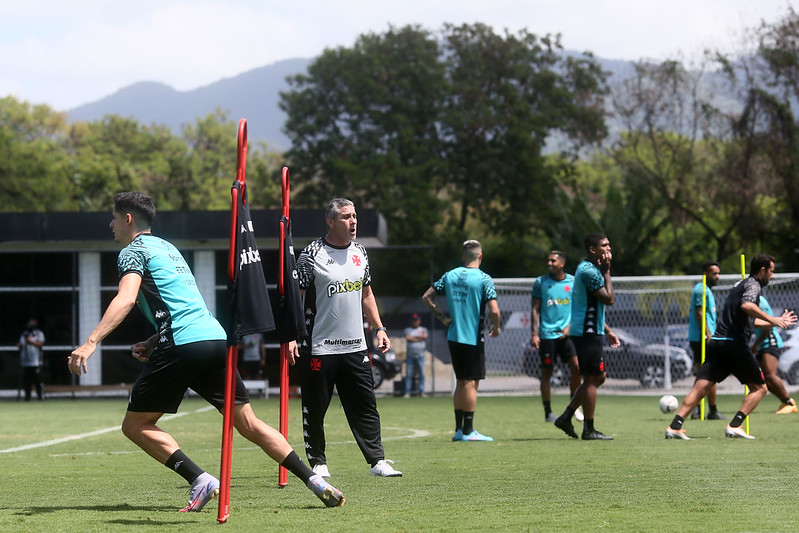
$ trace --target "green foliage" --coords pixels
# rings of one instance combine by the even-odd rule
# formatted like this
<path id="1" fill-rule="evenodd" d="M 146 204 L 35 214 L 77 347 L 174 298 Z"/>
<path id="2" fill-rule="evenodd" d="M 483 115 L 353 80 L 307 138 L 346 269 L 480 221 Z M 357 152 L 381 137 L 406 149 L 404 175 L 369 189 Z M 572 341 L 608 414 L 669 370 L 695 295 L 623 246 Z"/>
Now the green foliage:
<path id="1" fill-rule="evenodd" d="M 121 190 L 141 190 L 151 195 L 160 210 L 203 209 L 228 209 L 230 199 L 226 192 L 235 178 L 237 125 L 228 120 L 226 114 L 220 111 L 199 119 L 196 124 L 186 126 L 182 138 L 175 135 L 164 125 L 143 126 L 133 119 L 110 115 L 99 121 L 66 124 L 65 117 L 46 106 L 31 106 L 8 97 L 0 100 L 0 202 L 6 211 L 102 211 L 110 208 L 112 195 Z M 280 203 L 279 156 L 268 151 L 264 144 L 250 146 L 248 157 L 248 182 L 252 187 L 251 204 L 256 207 L 277 207 Z"/>
<path id="2" fill-rule="evenodd" d="M 539 38 L 525 31 L 497 36 L 488 26 L 477 24 L 458 26 L 445 25 L 438 37 L 414 25 L 360 37 L 352 49 L 326 50 L 303 75 L 291 79 L 292 90 L 282 95 L 281 107 L 290 115 L 285 128 L 293 144 L 286 157 L 308 182 L 297 194 L 301 204 L 317 208 L 335 194 L 351 197 L 359 206 L 379 208 L 387 218 L 394 243 L 427 243 L 437 239 L 457 241 L 476 224 L 480 233 L 523 239 L 530 236 L 532 224 L 546 222 L 549 212 L 541 198 L 559 194 L 558 185 L 542 151 L 549 135 L 560 133 L 577 147 L 600 140 L 605 132 L 601 108 L 605 76 L 590 55 L 565 59 L 558 38 Z"/>

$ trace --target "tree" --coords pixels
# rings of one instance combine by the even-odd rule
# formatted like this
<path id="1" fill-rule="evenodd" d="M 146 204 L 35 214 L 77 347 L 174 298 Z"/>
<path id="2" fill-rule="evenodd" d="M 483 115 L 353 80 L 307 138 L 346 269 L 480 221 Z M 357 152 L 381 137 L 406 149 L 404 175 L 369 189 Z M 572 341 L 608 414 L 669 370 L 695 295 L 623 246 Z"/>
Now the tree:
<path id="1" fill-rule="evenodd" d="M 67 179 L 69 162 L 60 140 L 66 129 L 65 116 L 44 105 L 31 105 L 11 97 L 0 98 L 0 202 L 7 211 L 33 211 L 64 210 L 72 208 L 72 190 Z"/>
<path id="2" fill-rule="evenodd" d="M 530 225 L 547 221 L 546 203 L 539 200 L 559 194 L 555 168 L 547 163 L 543 152 L 547 139 L 558 132 L 576 148 L 602 138 L 605 131 L 603 117 L 604 74 L 591 56 L 564 57 L 558 38 L 538 38 L 526 31 L 500 36 L 484 25 L 444 26 L 439 38 L 418 27 L 391 28 L 386 34 L 361 36 L 352 49 L 327 50 L 309 67 L 308 74 L 290 79 L 292 90 L 282 95 L 281 106 L 289 116 L 285 129 L 293 143 L 287 157 L 306 183 L 298 193 L 300 203 L 317 206 L 334 195 L 348 195 L 360 205 L 379 208 L 388 220 L 394 243 L 431 242 L 435 225 L 446 223 L 445 238 L 459 239 L 467 230 L 474 234 L 530 235 Z M 456 207 L 444 217 L 445 205 Z M 564 142 L 564 151 L 576 152 Z"/>

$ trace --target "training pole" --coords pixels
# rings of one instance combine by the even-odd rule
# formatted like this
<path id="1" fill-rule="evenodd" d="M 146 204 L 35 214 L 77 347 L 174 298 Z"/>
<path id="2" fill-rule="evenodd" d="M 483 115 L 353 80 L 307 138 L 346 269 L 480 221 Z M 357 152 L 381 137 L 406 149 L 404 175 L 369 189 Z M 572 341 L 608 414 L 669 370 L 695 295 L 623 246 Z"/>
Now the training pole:
<path id="1" fill-rule="evenodd" d="M 225 394 L 223 414 L 223 425 L 220 470 L 220 491 L 218 511 L 218 523 L 225 523 L 229 517 L 230 490 L 231 482 L 234 396 L 237 370 L 238 343 L 232 343 L 227 350 L 226 372 L 225 379 Z M 228 277 L 232 284 L 235 280 L 238 207 L 239 200 L 237 188 L 232 189 L 232 199 L 228 272 Z M 247 149 L 247 126 L 246 119 L 240 119 L 238 127 L 237 156 L 237 173 L 236 177 L 243 195 L 245 190 L 246 159 Z"/>
<path id="2" fill-rule="evenodd" d="M 700 356 L 700 369 L 704 365 L 706 354 L 706 345 L 708 341 L 706 338 L 707 324 L 706 312 L 707 308 L 706 296 L 707 286 L 707 278 L 706 274 L 703 274 L 702 283 L 702 302 L 701 311 L 702 315 L 700 337 L 701 341 Z M 700 420 L 705 420 L 705 396 L 700 401 Z"/>
<path id="3" fill-rule="evenodd" d="M 280 375 L 279 410 L 279 431 L 288 441 L 288 407 L 289 385 L 289 343 L 283 343 L 280 347 L 280 363 L 279 367 Z M 286 290 L 284 281 L 285 277 L 285 225 L 282 218 L 279 224 L 279 266 L 278 289 L 281 296 L 285 295 Z M 288 167 L 282 167 L 282 213 L 287 221 L 289 218 L 290 175 Z M 283 489 L 287 484 L 287 469 L 280 464 L 279 468 L 278 487 Z"/>
<path id="4" fill-rule="evenodd" d="M 741 272 L 742 280 L 746 279 L 745 278 L 745 254 L 741 253 L 740 259 L 741 267 Z M 749 416 L 747 415 L 745 419 L 745 430 L 748 435 L 749 433 Z M 746 397 L 749 393 L 748 385 L 744 385 L 744 393 Z"/>

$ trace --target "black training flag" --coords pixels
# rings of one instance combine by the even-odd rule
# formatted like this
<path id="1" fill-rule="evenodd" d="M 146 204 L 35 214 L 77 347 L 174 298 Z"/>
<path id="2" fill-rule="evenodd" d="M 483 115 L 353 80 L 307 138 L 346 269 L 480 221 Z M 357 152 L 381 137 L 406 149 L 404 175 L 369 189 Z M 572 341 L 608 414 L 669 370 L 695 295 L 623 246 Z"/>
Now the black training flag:
<path id="1" fill-rule="evenodd" d="M 246 188 L 237 179 L 232 186 L 238 191 L 235 245 L 236 255 L 234 259 L 234 276 L 230 283 L 231 303 L 231 323 L 228 332 L 228 344 L 237 344 L 243 335 L 274 330 L 275 325 L 260 256 L 246 199 Z"/>
<path id="2" fill-rule="evenodd" d="M 280 220 L 283 224 L 284 231 L 283 254 L 283 284 L 284 292 L 280 297 L 280 303 L 278 319 L 280 344 L 284 344 L 294 340 L 300 341 L 307 335 L 303 313 L 303 309 L 300 294 L 290 221 L 287 217 L 281 216 Z"/>

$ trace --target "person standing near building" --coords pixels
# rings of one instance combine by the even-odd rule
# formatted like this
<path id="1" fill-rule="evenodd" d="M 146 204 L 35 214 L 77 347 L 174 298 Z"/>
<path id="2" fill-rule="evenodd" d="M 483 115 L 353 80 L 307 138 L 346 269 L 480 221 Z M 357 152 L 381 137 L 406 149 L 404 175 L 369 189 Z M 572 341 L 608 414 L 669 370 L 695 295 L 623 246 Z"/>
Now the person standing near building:
<path id="1" fill-rule="evenodd" d="M 376 333 L 380 353 L 386 353 L 390 347 L 390 340 L 382 323 L 371 284 L 371 274 L 366 249 L 355 241 L 357 233 L 357 214 L 353 202 L 341 197 L 330 201 L 325 211 L 327 234 L 311 243 L 300 253 L 297 263 L 299 285 L 304 304 L 308 335 L 301 343 L 301 375 L 303 426 L 307 459 L 315 472 L 325 477 L 331 476 L 327 464 L 324 420 L 335 386 L 351 430 L 373 476 L 398 477 L 403 475 L 390 465 L 394 462 L 386 459 L 382 442 L 380 418 L 377 408 L 368 347 L 364 331 L 363 315 Z"/>
<path id="2" fill-rule="evenodd" d="M 685 397 L 671 423 L 665 430 L 665 439 L 690 440 L 683 427 L 685 418 L 708 392 L 714 384 L 722 381 L 732 374 L 743 384 L 748 385 L 749 393 L 745 397 L 740 408 L 725 429 L 725 436 L 733 438 L 755 439 L 741 427 L 744 420 L 757 406 L 767 391 L 764 376 L 749 345 L 752 336 L 753 326 L 766 328 L 775 327 L 786 329 L 796 323 L 797 319 L 795 312 L 787 310 L 779 317 L 772 317 L 758 306 L 762 287 L 766 287 L 773 276 L 775 258 L 766 254 L 759 254 L 751 261 L 749 278 L 737 282 L 730 292 L 718 317 L 716 330 L 708 346 L 708 357 L 702 366 L 692 389 Z"/>
<path id="3" fill-rule="evenodd" d="M 253 334 L 243 335 L 241 339 L 241 346 L 242 360 L 241 371 L 243 379 L 258 379 L 263 377 L 263 371 L 266 361 L 266 352 L 263 335 L 260 333 L 251 333 Z"/>
<path id="4" fill-rule="evenodd" d="M 219 493 L 219 481 L 192 461 L 180 448 L 176 440 L 156 424 L 164 413 L 175 413 L 189 387 L 219 410 L 224 408 L 227 333 L 206 307 L 191 270 L 179 251 L 171 243 L 151 234 L 151 224 L 155 217 L 155 207 L 151 197 L 139 192 L 122 192 L 114 195 L 111 228 L 115 241 L 124 246 L 118 257 L 119 287 L 102 318 L 85 343 L 72 352 L 68 359 L 70 373 L 80 376 L 88 371 L 87 362 L 103 339 L 118 327 L 137 303 L 156 333 L 131 347 L 131 355 L 144 365 L 131 391 L 127 411 L 121 426 L 123 434 L 153 458 L 184 478 L 191 486 L 188 504 L 181 511 L 199 511 Z M 304 464 L 281 434 L 255 416 L 241 377 L 237 375 L 233 413 L 233 425 L 241 435 L 257 445 L 273 459 L 302 480 L 329 507 L 344 504 L 344 495 Z M 290 354 L 292 365 L 297 343 Z"/>
<path id="5" fill-rule="evenodd" d="M 692 292 L 689 313 L 689 344 L 693 353 L 696 375 L 698 375 L 702 364 L 702 343 L 707 343 L 715 331 L 717 317 L 715 297 L 712 290 L 718 283 L 720 275 L 720 267 L 718 263 L 710 261 L 702 264 L 701 269 L 706 281 L 705 300 L 705 331 L 703 336 L 702 327 L 702 304 L 703 285 L 701 281 L 694 285 Z M 714 383 L 707 396 L 709 407 L 708 419 L 716 419 L 724 420 L 728 418 L 717 411 L 716 386 Z M 691 414 L 692 419 L 698 419 L 700 415 L 697 407 Z"/>
<path id="6" fill-rule="evenodd" d="M 42 330 L 38 326 L 38 321 L 34 318 L 30 318 L 27 323 L 25 329 L 20 336 L 17 346 L 20 351 L 20 364 L 22 371 L 21 381 L 25 396 L 25 401 L 31 401 L 32 387 L 36 389 L 37 397 L 39 401 L 43 401 L 43 386 L 40 371 L 43 363 L 42 348 L 45 342 L 45 336 Z"/>
<path id="7" fill-rule="evenodd" d="M 799 412 L 796 401 L 789 396 L 783 381 L 779 376 L 778 369 L 779 358 L 783 348 L 783 341 L 777 327 L 769 328 L 756 328 L 754 332 L 755 340 L 752 345 L 752 350 L 763 372 L 768 391 L 779 398 L 781 403 L 775 414 L 790 414 Z M 761 294 L 759 301 L 759 308 L 769 315 L 773 315 L 772 309 L 766 298 Z"/>
<path id="8" fill-rule="evenodd" d="M 582 405 L 584 415 L 582 440 L 613 440 L 612 436 L 606 435 L 595 429 L 594 420 L 598 389 L 606 380 L 606 371 L 603 355 L 604 338 L 607 336 L 611 346 L 619 346 L 619 340 L 605 322 L 605 306 L 614 305 L 614 291 L 610 272 L 612 257 L 609 239 L 602 233 L 590 233 L 583 242 L 587 253 L 586 257 L 578 266 L 574 276 L 574 282 L 569 333 L 577 352 L 582 382 L 575 392 L 568 406 L 555 422 L 555 426 L 573 438 L 579 438 L 570 421 L 577 408 Z"/>
<path id="9" fill-rule="evenodd" d="M 541 370 L 540 389 L 546 422 L 553 422 L 558 418 L 551 410 L 551 381 L 556 358 L 560 358 L 570 369 L 570 390 L 572 397 L 581 383 L 576 351 L 573 343 L 569 336 L 569 328 L 571 316 L 571 302 L 574 277 L 564 271 L 566 260 L 565 253 L 554 249 L 548 256 L 547 265 L 548 273 L 537 278 L 533 285 L 532 292 L 531 319 L 531 345 L 538 349 Z M 582 421 L 582 412 L 578 409 L 575 413 L 577 419 Z"/>
<path id="10" fill-rule="evenodd" d="M 421 319 L 418 314 L 414 313 L 411 317 L 411 323 L 409 327 L 405 328 L 404 333 L 407 348 L 406 363 L 405 392 L 404 397 L 408 398 L 411 394 L 414 374 L 418 372 L 418 392 L 420 396 L 425 397 L 425 364 L 426 340 L 428 337 L 428 329 L 421 325 Z"/>
<path id="11" fill-rule="evenodd" d="M 453 398 L 455 417 L 455 431 L 452 441 L 493 441 L 491 437 L 481 434 L 474 429 L 474 420 L 479 382 L 486 376 L 484 338 L 485 309 L 489 311 L 490 325 L 489 336 L 496 337 L 500 335 L 500 314 L 493 279 L 479 268 L 483 257 L 481 245 L 477 240 L 468 240 L 463 243 L 462 266 L 449 271 L 424 292 L 422 299 L 438 319 L 448 327 L 447 339 L 456 381 L 456 386 Z M 436 295 L 445 295 L 450 317 L 445 316 L 435 302 Z"/>

